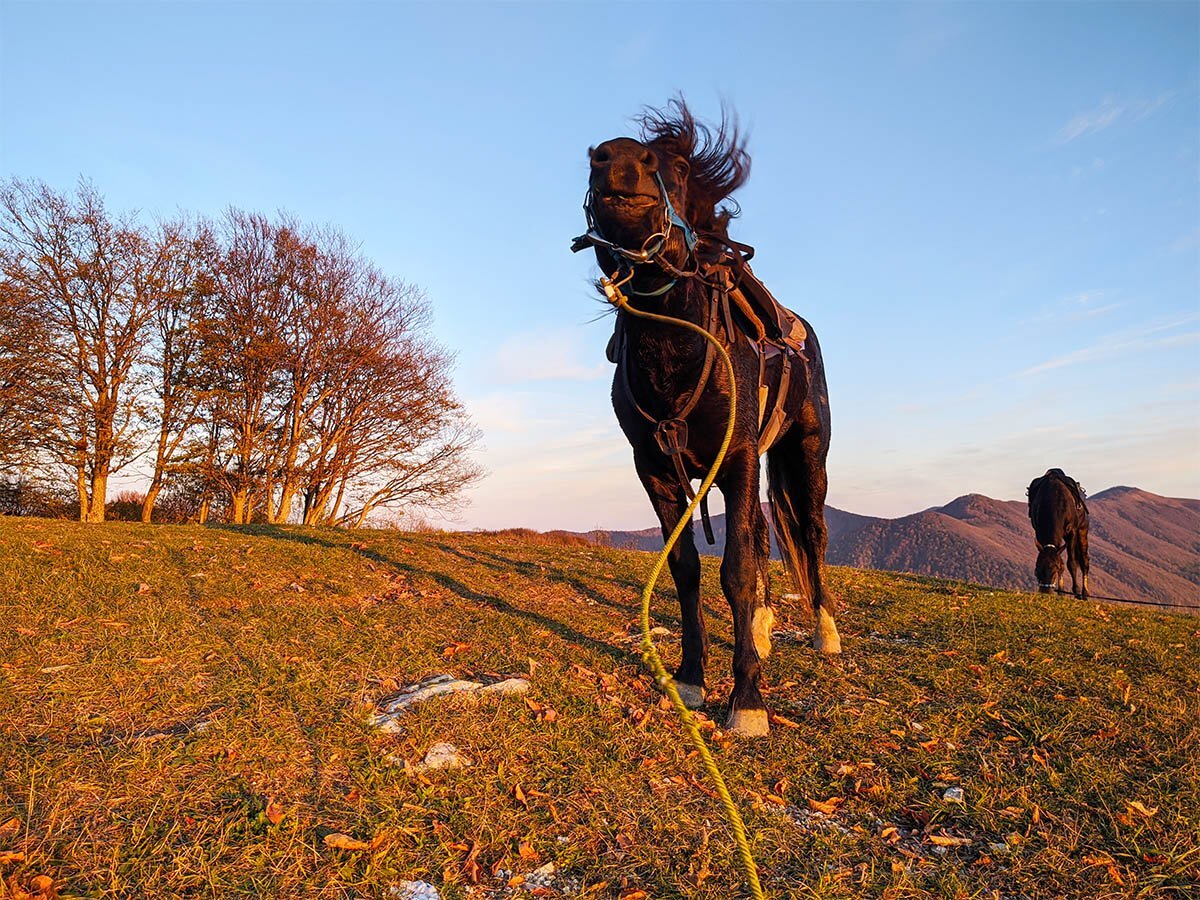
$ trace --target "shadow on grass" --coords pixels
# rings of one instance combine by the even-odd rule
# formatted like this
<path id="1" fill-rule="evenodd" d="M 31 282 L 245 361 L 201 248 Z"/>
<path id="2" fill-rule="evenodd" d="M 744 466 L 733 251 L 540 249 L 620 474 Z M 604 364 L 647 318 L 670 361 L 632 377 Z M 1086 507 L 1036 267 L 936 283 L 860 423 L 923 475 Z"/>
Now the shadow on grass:
<path id="1" fill-rule="evenodd" d="M 546 615 L 516 606 L 499 596 L 479 592 L 452 576 L 399 560 L 379 551 L 360 544 L 327 539 L 319 534 L 302 533 L 283 526 L 236 526 L 237 532 L 339 550 L 348 550 L 376 564 L 404 574 L 430 578 L 455 595 L 515 618 L 523 619 L 555 633 L 565 640 L 610 657 L 623 665 L 636 660 L 636 655 L 618 646 L 599 640 Z M 468 556 L 456 553 L 441 545 L 430 543 L 429 547 L 458 557 L 466 561 L 485 564 Z M 235 528 L 235 526 L 213 526 L 217 528 Z"/>
<path id="2" fill-rule="evenodd" d="M 636 600 L 628 604 L 613 600 L 565 570 L 513 559 L 494 553 L 483 551 L 473 551 L 479 555 L 471 555 L 444 544 L 430 544 L 435 548 L 469 562 L 473 562 L 499 572 L 507 572 L 515 569 L 528 576 L 566 585 L 598 605 L 604 606 L 635 618 L 640 617 L 640 602 Z M 681 616 L 658 609 L 653 612 L 654 621 L 671 624 L 678 633 L 682 630 Z M 618 586 L 632 589 L 639 599 L 644 584 L 634 579 L 615 579 L 611 582 Z M 733 642 L 713 635 L 710 629 L 709 638 L 710 646 L 720 646 L 732 652 Z M 712 618 L 721 614 L 709 604 L 703 604 L 706 617 Z M 678 603 L 674 590 L 663 594 Z"/>

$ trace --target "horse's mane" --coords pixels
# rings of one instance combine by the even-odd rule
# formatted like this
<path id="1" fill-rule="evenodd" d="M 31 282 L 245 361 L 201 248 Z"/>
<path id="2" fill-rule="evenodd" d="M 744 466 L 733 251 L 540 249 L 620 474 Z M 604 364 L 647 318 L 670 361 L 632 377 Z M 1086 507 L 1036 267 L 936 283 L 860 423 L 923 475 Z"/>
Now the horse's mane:
<path id="1" fill-rule="evenodd" d="M 698 232 L 728 240 L 728 222 L 741 212 L 734 200 L 727 206 L 717 207 L 749 179 L 751 161 L 737 118 L 723 106 L 720 124 L 714 128 L 695 119 L 683 98 L 679 97 L 668 102 L 665 108 L 646 107 L 638 120 L 643 142 L 654 148 L 681 157 L 689 164 L 687 219 Z"/>

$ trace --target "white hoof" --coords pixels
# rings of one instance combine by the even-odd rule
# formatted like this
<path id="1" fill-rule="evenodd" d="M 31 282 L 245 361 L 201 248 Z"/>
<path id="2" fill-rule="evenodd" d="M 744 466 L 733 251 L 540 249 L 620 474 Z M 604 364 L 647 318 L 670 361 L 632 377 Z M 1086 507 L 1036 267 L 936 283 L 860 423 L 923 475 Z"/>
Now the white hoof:
<path id="1" fill-rule="evenodd" d="M 813 646 L 819 652 L 830 654 L 837 654 L 841 653 L 840 639 L 833 616 L 826 609 L 820 608 L 816 628 L 813 640 Z"/>
<path id="2" fill-rule="evenodd" d="M 692 710 L 701 708 L 704 704 L 705 700 L 705 689 L 701 686 L 693 685 L 682 682 L 676 681 L 675 686 L 684 704 L 687 708 Z"/>
<path id="3" fill-rule="evenodd" d="M 769 607 L 764 605 L 755 608 L 752 621 L 752 631 L 755 647 L 760 660 L 768 658 L 772 648 L 771 636 L 775 618 L 774 611 Z"/>
<path id="4" fill-rule="evenodd" d="M 768 714 L 766 710 L 737 710 L 732 712 L 727 721 L 726 730 L 741 737 L 752 738 L 766 736 L 769 732 Z"/>

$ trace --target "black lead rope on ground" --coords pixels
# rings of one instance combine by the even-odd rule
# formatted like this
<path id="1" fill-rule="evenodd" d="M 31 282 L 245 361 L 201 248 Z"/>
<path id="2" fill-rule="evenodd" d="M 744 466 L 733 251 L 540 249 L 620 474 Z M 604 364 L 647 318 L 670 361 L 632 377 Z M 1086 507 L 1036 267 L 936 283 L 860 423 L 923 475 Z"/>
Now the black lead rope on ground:
<path id="1" fill-rule="evenodd" d="M 1149 600 L 1118 598 L 1089 594 L 1088 598 L 1079 599 L 1098 600 L 1119 603 L 1152 606 L 1167 609 L 1200 610 L 1200 605 L 1177 603 L 1172 603 Z M 1055 592 L 1060 595 L 1069 596 L 1075 596 L 1072 592 L 1056 587 Z"/>

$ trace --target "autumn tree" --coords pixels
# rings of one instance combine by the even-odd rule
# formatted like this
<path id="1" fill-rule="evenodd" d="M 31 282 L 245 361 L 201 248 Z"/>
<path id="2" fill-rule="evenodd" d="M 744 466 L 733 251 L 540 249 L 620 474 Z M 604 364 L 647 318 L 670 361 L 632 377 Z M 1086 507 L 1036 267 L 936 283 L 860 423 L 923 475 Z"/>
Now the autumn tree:
<path id="1" fill-rule="evenodd" d="M 286 312 L 282 300 L 280 269 L 274 242 L 278 229 L 264 216 L 230 209 L 221 224 L 209 267 L 214 283 L 196 324 L 201 334 L 203 378 L 213 399 L 209 407 L 216 439 L 210 449 L 208 477 L 219 483 L 228 496 L 231 524 L 251 522 L 255 506 L 269 493 L 269 467 L 273 447 L 269 439 L 280 418 L 278 398 L 284 347 L 281 326 Z M 228 463 L 215 464 L 227 448 Z"/>
<path id="2" fill-rule="evenodd" d="M 0 276 L 0 476 L 15 479 L 36 461 L 40 444 L 48 426 L 46 411 L 55 401 L 59 379 L 46 346 L 47 332 L 32 297 L 20 285 Z"/>
<path id="3" fill-rule="evenodd" d="M 154 302 L 145 361 L 149 391 L 154 400 L 150 416 L 154 424 L 153 462 L 141 509 L 141 521 L 150 523 L 157 499 L 169 475 L 183 471 L 188 465 L 187 442 L 193 428 L 201 424 L 201 405 L 207 395 L 201 365 L 202 337 L 198 322 L 205 303 L 214 291 L 213 278 L 207 266 L 215 257 L 214 238 L 207 223 L 182 220 L 160 224 L 154 239 L 164 260 L 159 290 Z"/>
<path id="4" fill-rule="evenodd" d="M 164 260 L 140 228 L 129 219 L 112 218 L 94 188 L 82 182 L 73 195 L 59 194 L 43 184 L 14 179 L 0 186 L 0 273 L 10 290 L 26 295 L 45 330 L 45 340 L 38 348 L 57 377 L 59 407 L 43 409 L 49 421 L 39 443 L 42 454 L 74 475 L 81 521 L 103 522 L 108 479 L 135 458 L 139 412 L 135 376 Z"/>
<path id="5" fill-rule="evenodd" d="M 337 386 L 326 390 L 320 411 L 314 418 L 313 452 L 307 470 L 309 475 L 304 496 L 304 523 L 361 526 L 374 509 L 409 505 L 438 508 L 452 507 L 466 487 L 484 474 L 469 455 L 479 437 L 454 394 L 450 378 L 453 359 L 428 337 L 429 307 L 421 291 L 390 279 L 365 263 L 360 268 L 341 334 L 340 363 L 326 374 Z"/>

